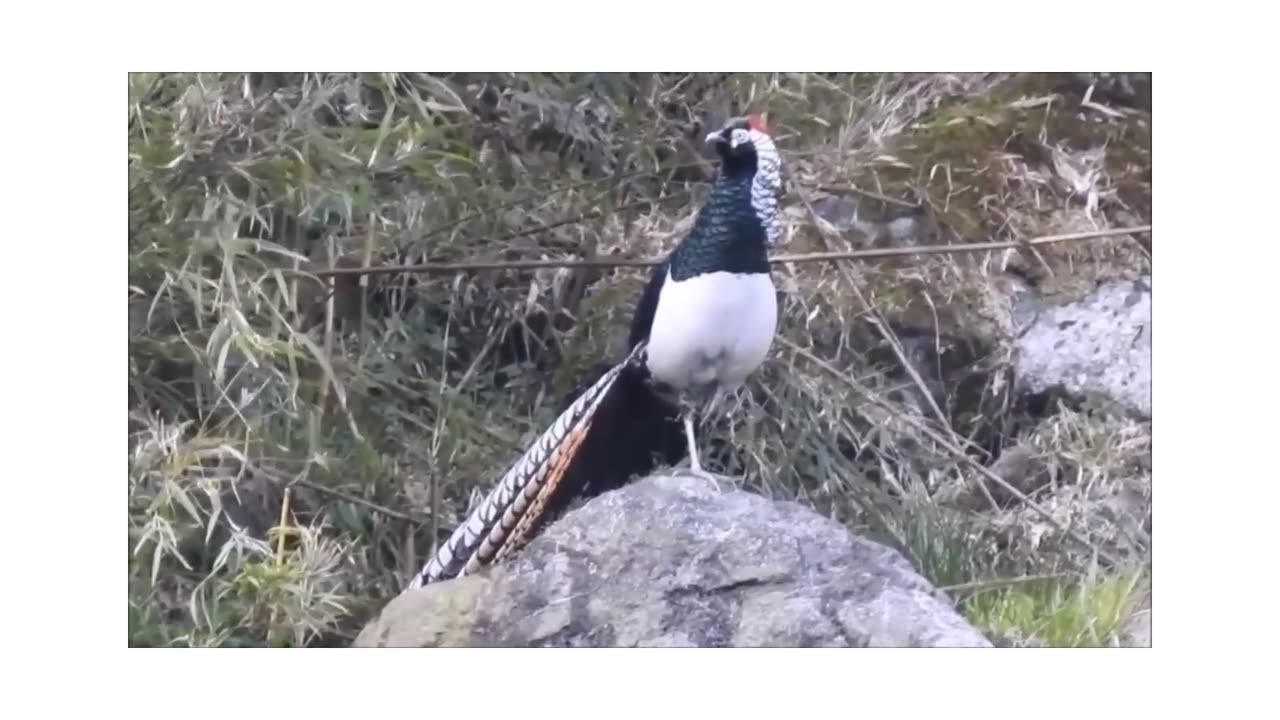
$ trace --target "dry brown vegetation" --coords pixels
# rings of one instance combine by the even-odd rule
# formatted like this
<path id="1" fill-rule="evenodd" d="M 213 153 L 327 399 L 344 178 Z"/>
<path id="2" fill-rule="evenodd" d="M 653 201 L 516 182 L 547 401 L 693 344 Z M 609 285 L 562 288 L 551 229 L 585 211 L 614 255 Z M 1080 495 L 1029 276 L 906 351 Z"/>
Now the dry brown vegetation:
<path id="1" fill-rule="evenodd" d="M 318 269 L 393 263 L 658 256 L 687 230 L 713 168 L 699 141 L 707 127 L 748 108 L 770 111 L 787 168 L 787 252 L 1007 240 L 1150 223 L 1151 179 L 1149 85 L 1130 91 L 1103 77 L 1085 103 L 1087 84 L 1069 76 L 816 74 L 670 75 L 548 74 L 136 74 L 129 80 L 130 642 L 137 645 L 310 645 L 347 643 L 370 612 L 394 593 L 598 363 L 617 358 L 644 268 L 577 268 L 317 278 Z M 1017 330 L 1007 288 L 1011 276 L 1031 278 L 1049 298 L 1071 299 L 1103 279 L 1150 273 L 1150 235 L 1123 235 L 1021 250 L 775 267 L 785 308 L 776 352 L 733 415 L 715 427 L 716 463 L 756 492 L 804 503 L 898 547 L 985 631 L 1016 644 L 1115 644 L 1144 596 L 1149 563 L 1150 423 L 1053 397 L 1024 398 L 1012 388 L 1009 341 Z"/>

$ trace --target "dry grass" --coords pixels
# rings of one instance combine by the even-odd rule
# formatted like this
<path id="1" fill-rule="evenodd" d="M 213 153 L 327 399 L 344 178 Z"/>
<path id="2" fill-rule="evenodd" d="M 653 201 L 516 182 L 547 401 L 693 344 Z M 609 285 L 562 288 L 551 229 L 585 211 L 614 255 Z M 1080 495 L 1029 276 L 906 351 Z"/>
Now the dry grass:
<path id="1" fill-rule="evenodd" d="M 843 250 L 888 244 L 992 241 L 1150 222 L 1149 115 L 1092 113 L 1052 78 L 993 75 L 228 75 L 134 75 L 130 95 L 130 617 L 132 644 L 311 645 L 347 642 L 373 607 L 395 592 L 593 366 L 618 355 L 644 269 L 548 269 L 369 278 L 337 277 L 332 290 L 307 272 L 340 264 L 659 255 L 687 230 L 712 169 L 699 146 L 704 127 L 746 107 L 767 107 L 776 121 L 788 173 L 788 252 Z M 1008 341 L 1016 330 L 1006 288 L 1008 267 L 1039 278 L 1051 294 L 1074 292 L 1097 279 L 1149 271 L 1149 251 L 1123 237 L 1024 252 L 916 256 L 868 263 L 780 265 L 784 340 L 733 416 L 715 427 L 724 471 L 744 474 L 752 491 L 803 502 L 900 547 L 939 586 L 1054 572 L 1057 581 L 954 595 L 982 627 L 1023 644 L 1114 643 L 1121 620 L 1101 622 L 1117 591 L 1149 562 L 1149 532 L 1132 514 L 1150 506 L 1150 425 L 1068 406 L 1030 407 L 1010 390 Z M 978 472 L 975 459 L 1055 516 L 1049 521 Z M 922 216 L 862 194 L 821 190 L 852 187 L 924 204 Z M 292 496 L 283 553 L 275 545 L 285 487 Z M 1071 533 L 1121 561 L 1102 570 Z M 916 361 L 917 379 L 902 371 L 903 357 Z M 836 216 L 856 205 L 856 221 Z"/>

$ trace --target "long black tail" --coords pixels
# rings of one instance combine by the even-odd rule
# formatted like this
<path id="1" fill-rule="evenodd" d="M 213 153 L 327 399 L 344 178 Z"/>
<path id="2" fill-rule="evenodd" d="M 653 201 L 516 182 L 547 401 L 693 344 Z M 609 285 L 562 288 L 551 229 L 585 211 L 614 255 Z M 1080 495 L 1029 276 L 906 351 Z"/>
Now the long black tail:
<path id="1" fill-rule="evenodd" d="M 626 359 L 607 370 L 575 398 L 514 464 L 467 519 L 437 551 L 411 583 L 413 589 L 434 582 L 468 574 L 513 554 L 576 499 L 590 497 L 620 486 L 638 474 L 646 474 L 659 464 L 676 464 L 686 451 L 677 408 L 651 387 L 643 360 L 645 343 L 638 344 Z"/>

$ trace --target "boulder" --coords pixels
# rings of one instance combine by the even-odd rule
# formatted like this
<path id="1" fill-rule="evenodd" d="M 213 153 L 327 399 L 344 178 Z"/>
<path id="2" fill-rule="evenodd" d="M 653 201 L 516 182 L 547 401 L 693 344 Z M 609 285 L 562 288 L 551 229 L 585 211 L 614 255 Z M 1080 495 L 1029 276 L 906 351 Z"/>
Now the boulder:
<path id="1" fill-rule="evenodd" d="M 1151 293 L 1150 276 L 1136 280 L 1104 283 L 1081 300 L 1061 305 L 1036 308 L 1028 328 L 1016 341 L 1015 369 L 1022 387 L 1032 392 L 1061 391 L 1069 395 L 1105 398 L 1146 419 L 1151 417 Z"/>
<path id="2" fill-rule="evenodd" d="M 711 647 L 991 646 L 896 550 L 853 534 L 843 526 L 795 503 L 773 501 L 753 493 L 715 488 L 708 481 L 679 472 L 656 475 L 592 499 L 569 511 L 514 557 L 480 573 L 408 591 L 393 599 L 356 639 L 357 647 L 517 646 L 594 647 L 682 646 Z"/>

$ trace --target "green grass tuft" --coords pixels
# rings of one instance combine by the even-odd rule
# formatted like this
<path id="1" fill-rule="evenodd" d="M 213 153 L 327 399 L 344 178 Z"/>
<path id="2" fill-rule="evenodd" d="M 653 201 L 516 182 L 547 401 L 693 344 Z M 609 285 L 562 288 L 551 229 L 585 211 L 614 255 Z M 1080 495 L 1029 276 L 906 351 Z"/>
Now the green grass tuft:
<path id="1" fill-rule="evenodd" d="M 979 591 L 965 598 L 961 604 L 962 611 L 979 629 L 991 636 L 1003 638 L 1015 645 L 1031 645 L 1051 647 L 1114 647 L 1127 643 L 1128 626 L 1136 614 L 1142 610 L 1141 604 L 1149 586 L 1146 573 L 1128 572 L 1066 580 L 1058 579 L 1030 582 L 1011 587 Z"/>

